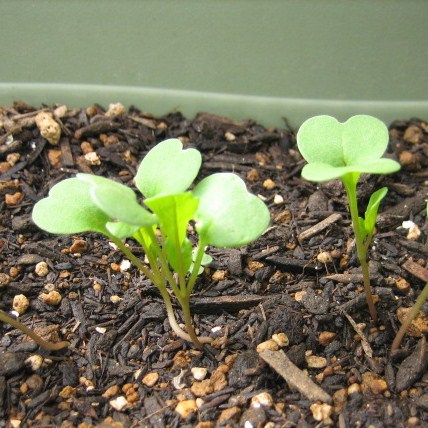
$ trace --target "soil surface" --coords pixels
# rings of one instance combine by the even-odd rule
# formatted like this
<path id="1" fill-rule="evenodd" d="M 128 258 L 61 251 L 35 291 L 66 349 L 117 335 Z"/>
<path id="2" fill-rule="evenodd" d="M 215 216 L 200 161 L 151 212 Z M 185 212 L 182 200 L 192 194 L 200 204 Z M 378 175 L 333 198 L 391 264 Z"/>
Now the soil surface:
<path id="1" fill-rule="evenodd" d="M 40 348 L 24 334 L 6 324 L 0 324 L 0 427 L 218 427 L 428 427 L 427 316 L 421 313 L 393 359 L 390 355 L 391 344 L 406 308 L 411 306 L 428 279 L 427 260 L 426 200 L 428 196 L 428 124 L 422 120 L 396 121 L 390 125 L 390 144 L 386 155 L 399 161 L 404 168 L 391 176 L 363 176 L 358 187 L 362 213 L 371 193 L 383 185 L 390 189 L 380 211 L 378 229 L 370 250 L 372 289 L 377 298 L 378 323 L 371 322 L 365 300 L 344 190 L 339 180 L 316 185 L 299 176 L 304 163 L 295 145 L 295 131 L 284 122 L 284 129 L 267 129 L 250 120 L 239 123 L 203 112 L 190 120 L 175 112 L 159 118 L 132 108 L 124 112 L 117 106 L 106 111 L 98 105 L 76 110 L 54 105 L 41 109 L 20 102 L 0 109 L 0 310 L 21 310 L 20 320 L 50 341 L 69 340 L 70 348 L 53 353 Z M 192 301 L 194 323 L 200 334 L 215 339 L 201 351 L 175 337 L 167 321 L 164 304 L 156 288 L 123 260 L 124 256 L 99 235 L 57 236 L 40 231 L 30 220 L 34 203 L 47 195 L 52 185 L 81 171 L 106 176 L 130 186 L 141 158 L 158 142 L 171 137 L 180 138 L 186 147 L 195 147 L 204 154 L 200 178 L 217 171 L 233 171 L 245 180 L 249 189 L 267 202 L 272 220 L 268 231 L 255 242 L 241 249 L 208 249 L 214 260 L 200 277 Z M 34 118 L 41 111 L 52 112 L 60 128 L 60 138 L 40 132 Z M 127 243 L 138 252 L 136 242 Z"/>

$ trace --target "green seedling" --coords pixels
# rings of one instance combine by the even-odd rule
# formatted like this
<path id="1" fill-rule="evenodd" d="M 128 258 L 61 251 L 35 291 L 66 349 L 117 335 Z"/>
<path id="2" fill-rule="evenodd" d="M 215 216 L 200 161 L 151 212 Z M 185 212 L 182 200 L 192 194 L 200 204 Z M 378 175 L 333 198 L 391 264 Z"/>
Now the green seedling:
<path id="1" fill-rule="evenodd" d="M 199 171 L 202 160 L 200 152 L 192 148 L 184 150 L 179 139 L 170 139 L 160 143 L 149 151 L 139 166 L 135 179 L 135 185 L 144 197 L 141 204 L 132 189 L 110 179 L 88 174 L 78 174 L 55 185 L 49 192 L 49 196 L 36 204 L 33 211 L 33 221 L 41 228 L 51 233 L 74 234 L 91 231 L 103 234 L 115 244 L 136 267 L 157 287 L 165 303 L 170 325 L 179 337 L 192 342 L 199 348 L 211 339 L 195 336 L 190 309 L 190 296 L 203 265 L 209 262 L 210 258 L 205 252 L 207 246 L 228 247 L 238 247 L 254 241 L 265 231 L 270 219 L 268 208 L 258 197 L 248 192 L 244 183 L 237 175 L 230 173 L 216 173 L 205 178 L 188 191 Z M 177 324 L 167 284 L 181 306 L 187 333 Z M 136 257 L 124 242 L 125 238 L 134 238 L 144 249 L 146 263 Z M 193 245 L 188 233 L 191 228 L 197 233 L 197 244 Z"/>
<path id="2" fill-rule="evenodd" d="M 393 341 L 391 348 L 391 354 L 394 355 L 397 351 L 401 343 L 403 338 L 410 326 L 412 322 L 418 314 L 426 300 L 428 299 L 428 283 L 426 283 L 422 291 L 416 300 L 416 301 L 397 333 Z M 427 206 L 427 218 L 428 216 L 428 204 Z"/>
<path id="3" fill-rule="evenodd" d="M 297 133 L 297 144 L 302 155 L 308 163 L 302 170 L 302 176 L 309 181 L 322 182 L 334 179 L 341 179 L 346 190 L 355 238 L 357 253 L 361 265 L 364 281 L 364 289 L 370 313 L 373 320 L 377 322 L 377 313 L 371 292 L 369 270 L 367 259 L 368 249 L 374 233 L 377 214 L 380 203 L 387 193 L 387 188 L 378 189 L 371 197 L 364 218 L 359 216 L 357 197 L 357 183 L 362 173 L 373 174 L 386 174 L 398 171 L 401 166 L 393 159 L 381 158 L 387 148 L 389 137 L 388 130 L 382 121 L 367 115 L 359 115 L 352 117 L 342 124 L 332 117 L 324 115 L 311 118 L 304 122 Z"/>
<path id="4" fill-rule="evenodd" d="M 21 322 L 5 313 L 4 311 L 0 310 L 0 321 L 7 323 L 20 330 L 31 338 L 40 346 L 48 350 L 57 351 L 68 347 L 71 343 L 64 341 L 54 343 L 46 341 L 38 335 L 31 329 Z"/>

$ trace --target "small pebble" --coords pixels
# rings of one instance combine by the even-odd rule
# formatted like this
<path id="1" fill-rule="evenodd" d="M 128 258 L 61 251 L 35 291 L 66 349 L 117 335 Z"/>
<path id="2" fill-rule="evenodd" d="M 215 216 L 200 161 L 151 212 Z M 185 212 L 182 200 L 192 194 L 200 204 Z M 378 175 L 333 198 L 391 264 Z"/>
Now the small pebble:
<path id="1" fill-rule="evenodd" d="M 191 372 L 194 378 L 199 381 L 204 380 L 208 372 L 208 371 L 206 368 L 202 367 L 193 367 L 192 369 L 191 367 Z"/>
<path id="2" fill-rule="evenodd" d="M 227 278 L 228 274 L 228 271 L 226 270 L 216 270 L 212 275 L 212 279 L 215 281 L 221 281 Z"/>
<path id="3" fill-rule="evenodd" d="M 4 273 L 0 273 L 0 287 L 4 287 L 8 285 L 10 281 L 10 276 Z"/>
<path id="4" fill-rule="evenodd" d="M 90 164 L 88 165 L 96 166 L 101 165 L 101 161 L 99 157 L 96 152 L 90 152 L 84 155 L 85 160 Z"/>
<path id="5" fill-rule="evenodd" d="M 125 259 L 123 260 L 122 260 L 119 267 L 120 267 L 120 271 L 124 272 L 130 269 L 131 265 L 131 262 L 129 260 Z"/>
<path id="6" fill-rule="evenodd" d="M 417 126 L 413 125 L 412 125 L 408 127 L 404 133 L 403 137 L 404 141 L 405 141 L 412 144 L 416 144 L 420 143 L 423 137 L 423 133 L 422 129 Z"/>
<path id="7" fill-rule="evenodd" d="M 85 253 L 88 249 L 88 245 L 86 241 L 81 239 L 75 239 L 69 249 L 70 253 L 74 254 L 79 253 L 77 254 Z"/>
<path id="8" fill-rule="evenodd" d="M 110 104 L 109 105 L 107 112 L 106 110 L 105 116 L 112 117 L 122 115 L 125 113 L 125 108 L 123 104 L 119 103 L 112 103 Z"/>
<path id="9" fill-rule="evenodd" d="M 54 168 L 58 168 L 62 166 L 62 154 L 61 150 L 55 149 L 52 149 L 48 150 L 48 158 L 50 165 Z"/>
<path id="10" fill-rule="evenodd" d="M 228 131 L 225 134 L 225 139 L 230 142 L 234 141 L 236 140 L 236 136 L 232 133 Z"/>
<path id="11" fill-rule="evenodd" d="M 28 299 L 25 295 L 21 294 L 20 295 L 16 295 L 14 296 L 12 306 L 14 311 L 15 311 L 20 315 L 24 314 L 25 312 L 28 308 L 30 303 Z"/>
<path id="12" fill-rule="evenodd" d="M 217 424 L 223 426 L 227 421 L 234 422 L 240 416 L 241 410 L 238 406 L 235 406 L 228 408 L 221 411 L 220 415 L 217 421 Z"/>
<path id="13" fill-rule="evenodd" d="M 61 294 L 58 291 L 54 290 L 47 293 L 40 293 L 39 298 L 47 304 L 52 305 L 59 305 L 61 302 L 62 298 Z"/>
<path id="14" fill-rule="evenodd" d="M 400 277 L 395 280 L 395 285 L 398 291 L 399 291 L 406 294 L 409 292 L 411 287 L 409 282 L 403 278 L 401 277 Z"/>
<path id="15" fill-rule="evenodd" d="M 20 159 L 21 155 L 18 153 L 11 153 L 7 155 L 6 160 L 11 166 L 14 166 Z"/>
<path id="16" fill-rule="evenodd" d="M 207 395 L 212 393 L 214 390 L 213 386 L 210 379 L 204 379 L 206 380 L 194 382 L 191 387 L 190 389 L 193 395 L 197 397 L 203 397 Z"/>
<path id="17" fill-rule="evenodd" d="M 300 302 L 302 299 L 307 293 L 307 292 L 303 290 L 301 291 L 297 291 L 294 296 L 294 299 L 298 302 Z"/>
<path id="18" fill-rule="evenodd" d="M 276 187 L 276 183 L 272 180 L 270 179 L 266 179 L 263 183 L 263 187 L 268 190 L 272 190 Z"/>
<path id="19" fill-rule="evenodd" d="M 13 206 L 18 204 L 21 200 L 23 196 L 21 192 L 16 192 L 13 194 L 8 194 L 8 192 L 5 196 L 5 202 L 7 206 Z"/>
<path id="20" fill-rule="evenodd" d="M 127 400 L 124 396 L 118 396 L 118 397 L 114 399 L 109 402 L 110 406 L 114 408 L 114 409 L 118 411 L 122 411 L 123 410 L 129 406 L 129 404 Z"/>
<path id="21" fill-rule="evenodd" d="M 349 396 L 350 395 L 356 393 L 361 393 L 361 388 L 360 384 L 356 383 L 354 383 L 349 386 L 347 391 Z"/>
<path id="22" fill-rule="evenodd" d="M 279 350 L 279 348 L 278 344 L 275 340 L 271 339 L 268 340 L 263 342 L 258 345 L 257 346 L 256 350 L 258 351 L 256 352 L 261 352 L 265 350 L 275 351 Z"/>
<path id="23" fill-rule="evenodd" d="M 326 331 L 322 331 L 319 336 L 318 340 L 321 345 L 324 346 L 328 345 L 337 335 L 335 332 Z"/>
<path id="24" fill-rule="evenodd" d="M 406 334 L 413 337 L 421 337 L 428 332 L 428 316 L 421 311 L 416 315 L 416 316 L 411 322 Z M 403 324 L 412 308 L 399 307 L 396 312 L 397 317 L 401 324 Z"/>
<path id="25" fill-rule="evenodd" d="M 148 387 L 152 387 L 158 382 L 159 378 L 159 374 L 155 372 L 150 372 L 145 375 L 142 380 L 142 383 Z"/>
<path id="26" fill-rule="evenodd" d="M 40 112 L 35 118 L 35 122 L 40 131 L 41 136 L 47 140 L 50 144 L 54 145 L 58 145 L 61 135 L 61 129 L 59 124 L 54 119 L 52 113 L 48 112 Z"/>
<path id="27" fill-rule="evenodd" d="M 26 383 L 31 390 L 35 390 L 40 388 L 43 386 L 44 382 L 40 375 L 37 374 L 33 374 L 26 379 Z"/>
<path id="28" fill-rule="evenodd" d="M 115 304 L 116 304 L 123 300 L 124 299 L 116 295 L 114 295 L 110 297 L 110 301 Z"/>
<path id="29" fill-rule="evenodd" d="M 251 406 L 255 408 L 264 407 L 270 408 L 274 404 L 272 396 L 267 392 L 263 392 L 261 393 L 256 395 L 252 397 L 251 402 Z"/>
<path id="30" fill-rule="evenodd" d="M 289 340 L 288 336 L 284 333 L 278 333 L 272 335 L 272 340 L 273 340 L 277 343 L 279 347 L 284 347 L 289 345 Z"/>
<path id="31" fill-rule="evenodd" d="M 191 413 L 196 412 L 198 408 L 195 400 L 184 400 L 180 402 L 176 405 L 175 411 L 184 419 L 186 419 Z"/>
<path id="32" fill-rule="evenodd" d="M 67 385 L 59 392 L 59 396 L 62 398 L 67 399 L 71 398 L 75 393 L 76 392 L 76 388 L 72 387 L 71 385 Z"/>
<path id="33" fill-rule="evenodd" d="M 107 399 L 111 398 L 118 394 L 120 392 L 120 388 L 118 385 L 114 385 L 110 387 L 102 394 L 102 398 L 103 397 Z"/>
<path id="34" fill-rule="evenodd" d="M 370 390 L 372 394 L 377 395 L 383 394 L 388 388 L 387 382 L 376 374 L 371 372 L 366 372 L 362 374 L 362 386 L 363 392 L 369 390 Z"/>
<path id="35" fill-rule="evenodd" d="M 54 109 L 53 114 L 56 118 L 63 118 L 66 114 L 68 110 L 68 109 L 66 105 L 60 105 Z"/>
<path id="36" fill-rule="evenodd" d="M 37 263 L 35 267 L 35 272 L 37 276 L 42 277 L 46 276 L 49 272 L 49 268 L 46 262 L 42 261 L 42 262 Z"/>
<path id="37" fill-rule="evenodd" d="M 284 199 L 281 195 L 277 194 L 274 195 L 274 201 L 273 199 L 274 204 L 279 205 L 283 203 L 284 203 Z"/>
<path id="38" fill-rule="evenodd" d="M 42 356 L 37 354 L 36 354 L 27 358 L 25 361 L 26 366 L 33 371 L 37 371 L 38 370 L 42 367 L 44 360 Z"/>
<path id="39" fill-rule="evenodd" d="M 323 252 L 322 252 L 317 255 L 317 259 L 320 263 L 324 264 L 328 264 L 333 262 L 333 260 L 332 256 L 329 252 L 325 251 Z"/>
<path id="40" fill-rule="evenodd" d="M 260 175 L 258 170 L 256 169 L 252 169 L 247 172 L 247 180 L 251 182 L 255 182 L 259 180 L 260 179 Z"/>
<path id="41" fill-rule="evenodd" d="M 86 141 L 83 141 L 80 146 L 82 151 L 84 155 L 88 153 L 93 152 L 94 150 L 93 145 Z"/>
<path id="42" fill-rule="evenodd" d="M 327 365 L 327 359 L 323 357 L 313 355 L 309 355 L 307 356 L 306 357 L 306 361 L 309 368 L 325 368 Z"/>
<path id="43" fill-rule="evenodd" d="M 333 407 L 332 406 L 325 403 L 319 404 L 321 403 L 315 403 L 310 406 L 310 409 L 312 413 L 313 418 L 317 421 L 322 422 L 329 425 L 331 424 L 331 420 L 330 417 L 333 411 Z"/>

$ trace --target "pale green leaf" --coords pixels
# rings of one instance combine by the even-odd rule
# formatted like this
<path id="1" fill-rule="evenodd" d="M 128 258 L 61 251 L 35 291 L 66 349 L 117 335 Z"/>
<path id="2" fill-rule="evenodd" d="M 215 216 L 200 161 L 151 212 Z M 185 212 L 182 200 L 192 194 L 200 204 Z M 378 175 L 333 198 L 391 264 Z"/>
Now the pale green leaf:
<path id="1" fill-rule="evenodd" d="M 138 202 L 135 192 L 130 188 L 122 184 L 106 178 L 89 174 L 77 174 L 76 178 L 81 181 L 89 184 L 91 188 L 90 194 L 94 202 L 98 207 L 109 215 L 113 219 L 121 221 L 128 224 L 143 227 L 154 224 L 157 220 L 155 216 L 143 208 Z"/>
<path id="2" fill-rule="evenodd" d="M 378 174 L 386 174 L 400 170 L 400 166 L 396 161 L 389 159 L 380 159 L 387 147 L 389 135 L 387 127 L 380 120 L 368 115 L 355 115 L 342 124 L 332 117 L 323 115 L 310 118 L 302 124 L 297 134 L 298 147 L 302 155 L 308 163 L 302 172 L 303 177 L 312 181 L 325 181 L 335 178 L 339 178 L 348 173 L 352 172 Z"/>
<path id="3" fill-rule="evenodd" d="M 365 214 L 364 222 L 366 230 L 368 234 L 372 234 L 374 230 L 376 222 L 378 210 L 381 203 L 383 199 L 386 195 L 388 191 L 387 187 L 383 187 L 372 194 L 369 201 Z"/>
<path id="4" fill-rule="evenodd" d="M 259 237 L 266 229 L 270 220 L 269 212 L 265 204 L 256 196 L 248 192 L 244 182 L 237 175 L 230 173 L 216 173 L 204 179 L 195 187 L 193 194 L 201 200 L 196 215 L 197 222 L 196 227 L 202 242 L 220 247 L 236 247 L 250 243 Z"/>
<path id="5" fill-rule="evenodd" d="M 33 210 L 32 217 L 36 225 L 47 232 L 61 234 L 71 234 L 92 231 L 107 234 L 106 224 L 111 218 L 97 206 L 93 201 L 90 195 L 90 185 L 75 178 L 69 178 L 58 183 L 49 191 L 49 196 L 36 203 Z"/>
<path id="6" fill-rule="evenodd" d="M 160 143 L 150 150 L 144 158 L 139 166 L 135 181 L 137 187 L 146 198 L 150 198 L 162 195 L 181 193 L 186 191 L 193 182 L 197 175 L 200 168 L 202 159 L 199 151 L 191 148 L 183 150 L 183 146 L 180 140 L 176 139 L 169 139 Z"/>
<path id="7" fill-rule="evenodd" d="M 175 270 L 182 272 L 186 272 L 189 268 L 192 260 L 191 255 L 191 245 L 187 238 L 187 229 L 189 221 L 193 219 L 200 200 L 195 197 L 189 192 L 178 194 L 154 197 L 145 200 L 145 204 L 156 214 L 159 219 L 160 227 L 164 240 L 163 244 L 167 252 L 169 261 Z"/>

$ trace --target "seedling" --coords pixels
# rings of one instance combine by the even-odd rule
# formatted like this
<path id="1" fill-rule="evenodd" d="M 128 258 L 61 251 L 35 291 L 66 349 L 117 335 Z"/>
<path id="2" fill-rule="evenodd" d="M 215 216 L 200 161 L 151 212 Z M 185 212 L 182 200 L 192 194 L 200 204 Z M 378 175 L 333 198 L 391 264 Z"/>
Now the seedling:
<path id="1" fill-rule="evenodd" d="M 297 144 L 302 155 L 308 163 L 302 170 L 302 176 L 309 181 L 322 182 L 334 179 L 341 179 L 346 190 L 355 238 L 358 258 L 361 264 L 364 281 L 364 289 L 370 313 L 373 320 L 377 322 L 377 314 L 371 291 L 369 269 L 367 259 L 368 249 L 373 236 L 379 206 L 387 192 L 387 188 L 382 188 L 373 193 L 369 201 L 364 219 L 359 216 L 357 197 L 357 183 L 362 173 L 375 174 L 386 174 L 395 172 L 400 169 L 400 165 L 394 160 L 381 157 L 387 148 L 389 137 L 388 130 L 382 121 L 367 115 L 353 116 L 344 123 L 340 123 L 333 117 L 322 115 L 310 118 L 302 124 L 297 134 Z"/>
<path id="2" fill-rule="evenodd" d="M 423 305 L 428 298 L 428 283 L 426 283 L 422 291 L 416 300 L 416 301 L 397 333 L 393 341 L 391 348 L 391 354 L 394 355 L 397 351 L 400 345 L 403 338 L 410 326 L 415 317 L 417 316 Z M 427 206 L 427 217 L 428 215 L 428 204 Z"/>
<path id="3" fill-rule="evenodd" d="M 91 231 L 103 234 L 115 244 L 136 267 L 157 287 L 165 303 L 170 325 L 179 337 L 191 341 L 199 348 L 211 339 L 203 337 L 198 338 L 193 327 L 189 300 L 202 266 L 211 260 L 205 252 L 206 246 L 229 247 L 238 247 L 252 242 L 262 234 L 268 225 L 270 217 L 268 209 L 258 197 L 248 192 L 244 183 L 237 175 L 230 173 L 217 173 L 204 178 L 192 190 L 188 190 L 197 176 L 202 160 L 200 152 L 192 148 L 184 150 L 179 139 L 170 139 L 160 143 L 149 151 L 139 166 L 135 179 L 136 186 L 145 198 L 141 205 L 134 190 L 122 184 L 106 178 L 88 174 L 78 174 L 55 185 L 49 192 L 49 196 L 36 204 L 33 211 L 33 220 L 41 228 L 51 233 L 74 234 Z M 167 285 L 169 286 L 181 306 L 187 332 L 183 331 L 177 323 Z M 123 240 L 133 237 L 143 248 L 146 258 L 146 263 L 137 258 Z M 188 234 L 189 228 L 193 228 L 198 236 L 196 247 L 192 244 Z"/>
<path id="4" fill-rule="evenodd" d="M 58 342 L 54 343 L 46 341 L 43 339 L 36 333 L 31 329 L 21 322 L 5 313 L 4 311 L 0 310 L 0 321 L 7 323 L 20 330 L 24 333 L 30 337 L 40 346 L 51 351 L 55 351 L 63 349 L 69 346 L 69 342 L 65 341 Z"/>

